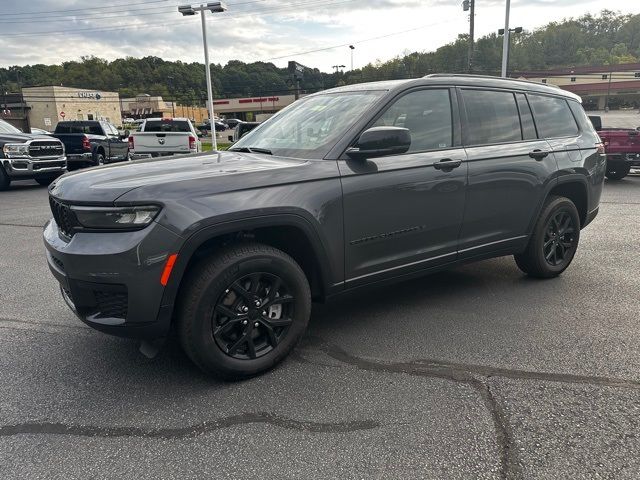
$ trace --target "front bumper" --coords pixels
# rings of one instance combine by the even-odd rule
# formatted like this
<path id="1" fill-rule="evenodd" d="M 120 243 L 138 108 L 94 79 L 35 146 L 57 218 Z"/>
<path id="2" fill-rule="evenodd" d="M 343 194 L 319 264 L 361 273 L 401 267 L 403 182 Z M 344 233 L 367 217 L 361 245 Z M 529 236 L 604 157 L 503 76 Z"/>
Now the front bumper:
<path id="1" fill-rule="evenodd" d="M 68 305 L 83 322 L 95 329 L 117 336 L 150 339 L 167 336 L 174 305 L 162 305 L 163 287 L 160 280 L 168 254 L 178 252 L 181 238 L 155 222 L 143 230 L 132 232 L 89 233 L 85 232 L 76 233 L 69 241 L 60 236 L 57 225 L 53 219 L 46 224 L 43 234 L 48 265 L 53 275 L 60 284 L 62 296 Z"/>
<path id="2" fill-rule="evenodd" d="M 66 157 L 60 157 L 43 159 L 23 158 L 15 157 L 17 158 L 1 159 L 2 164 L 9 177 L 13 179 L 32 179 L 41 176 L 60 173 L 61 174 L 65 172 L 67 167 L 67 161 Z"/>

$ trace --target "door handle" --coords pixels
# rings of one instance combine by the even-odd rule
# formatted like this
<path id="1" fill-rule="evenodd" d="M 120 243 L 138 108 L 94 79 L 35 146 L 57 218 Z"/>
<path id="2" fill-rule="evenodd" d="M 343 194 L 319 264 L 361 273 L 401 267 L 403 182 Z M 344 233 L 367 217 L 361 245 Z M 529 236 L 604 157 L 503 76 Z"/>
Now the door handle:
<path id="1" fill-rule="evenodd" d="M 457 168 L 462 164 L 462 160 L 458 159 L 452 159 L 446 158 L 434 163 L 433 166 L 436 170 L 450 171 L 455 168 Z"/>
<path id="2" fill-rule="evenodd" d="M 538 149 L 536 149 L 528 153 L 530 157 L 536 159 L 534 160 L 540 161 L 547 157 L 551 152 Z"/>

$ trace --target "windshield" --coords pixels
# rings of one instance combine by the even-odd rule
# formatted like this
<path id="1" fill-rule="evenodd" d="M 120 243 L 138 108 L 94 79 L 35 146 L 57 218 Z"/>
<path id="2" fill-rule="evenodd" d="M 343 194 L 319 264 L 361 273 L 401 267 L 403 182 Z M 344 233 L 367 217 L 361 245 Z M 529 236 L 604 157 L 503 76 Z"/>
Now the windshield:
<path id="1" fill-rule="evenodd" d="M 261 149 L 269 151 L 276 155 L 318 159 L 323 158 L 359 116 L 363 114 L 385 92 L 377 91 L 364 91 L 317 95 L 299 100 L 241 138 L 230 150 L 249 149 Z"/>
<path id="2" fill-rule="evenodd" d="M 21 133 L 21 131 L 7 122 L 3 120 L 0 120 L 0 133 L 13 134 L 17 134 Z"/>

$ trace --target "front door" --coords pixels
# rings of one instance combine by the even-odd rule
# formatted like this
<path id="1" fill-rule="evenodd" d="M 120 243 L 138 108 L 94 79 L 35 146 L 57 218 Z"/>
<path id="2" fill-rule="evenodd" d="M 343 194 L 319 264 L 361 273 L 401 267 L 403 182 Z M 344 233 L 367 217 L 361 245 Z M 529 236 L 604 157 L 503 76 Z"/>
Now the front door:
<path id="1" fill-rule="evenodd" d="M 400 96 L 382 113 L 372 126 L 398 126 L 410 129 L 412 140 L 408 153 L 364 160 L 348 160 L 338 161 L 342 179 L 345 238 L 345 273 L 347 287 L 395 276 L 443 264 L 456 259 L 458 238 L 463 216 L 467 170 L 465 151 L 458 145 L 457 118 L 452 107 L 452 90 L 445 88 L 413 90 Z"/>

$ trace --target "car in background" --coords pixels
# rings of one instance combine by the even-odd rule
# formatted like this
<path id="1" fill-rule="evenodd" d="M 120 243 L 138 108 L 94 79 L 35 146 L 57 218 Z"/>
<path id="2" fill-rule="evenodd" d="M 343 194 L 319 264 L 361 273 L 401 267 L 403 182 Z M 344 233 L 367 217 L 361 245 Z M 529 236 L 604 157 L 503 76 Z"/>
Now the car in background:
<path id="1" fill-rule="evenodd" d="M 65 147 L 69 170 L 89 166 L 95 166 L 129 160 L 128 130 L 121 134 L 115 126 L 105 121 L 81 120 L 77 121 L 63 121 L 58 123 L 52 136 L 61 140 Z"/>
<path id="2" fill-rule="evenodd" d="M 242 120 L 234 118 L 230 118 L 232 119 L 224 119 L 223 122 L 229 127 L 227 128 L 234 129 L 237 125 L 238 123 L 242 122 Z"/>
<path id="3" fill-rule="evenodd" d="M 190 120 L 186 118 L 148 118 L 142 124 L 139 131 L 131 133 L 128 138 L 130 155 L 134 159 L 195 153 L 200 152 L 202 148 L 196 131 Z"/>
<path id="4" fill-rule="evenodd" d="M 622 128 L 604 128 L 602 125 L 602 117 L 593 115 L 589 118 L 603 142 L 607 159 L 607 168 L 606 175 L 609 180 L 620 180 L 628 175 L 632 167 L 640 166 L 640 126 L 636 129 Z"/>
<path id="5" fill-rule="evenodd" d="M 232 137 L 233 142 L 237 141 L 241 138 L 246 134 L 258 126 L 262 122 L 247 122 L 241 121 L 237 123 L 237 124 L 234 130 L 233 139 Z"/>
<path id="6" fill-rule="evenodd" d="M 67 165 L 64 147 L 62 142 L 49 136 L 41 136 L 30 134 L 26 134 L 4 120 L 0 120 L 0 191 L 8 189 L 12 181 L 21 180 L 33 180 L 42 185 L 48 185 L 59 176 L 66 172 Z"/>

